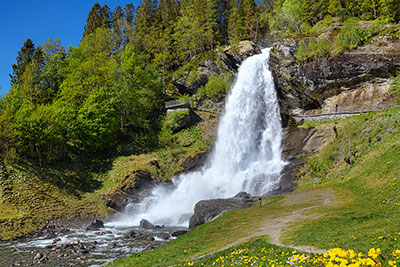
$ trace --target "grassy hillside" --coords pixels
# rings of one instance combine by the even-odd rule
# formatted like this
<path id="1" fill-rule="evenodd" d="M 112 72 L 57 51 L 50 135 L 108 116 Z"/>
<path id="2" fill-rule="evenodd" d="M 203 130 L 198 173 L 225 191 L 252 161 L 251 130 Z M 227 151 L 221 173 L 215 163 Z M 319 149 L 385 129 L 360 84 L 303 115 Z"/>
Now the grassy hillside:
<path id="1" fill-rule="evenodd" d="M 146 154 L 123 156 L 108 154 L 97 157 L 83 157 L 71 162 L 65 162 L 45 168 L 25 162 L 7 162 L 0 166 L 0 239 L 5 240 L 25 235 L 38 230 L 44 226 L 47 221 L 58 221 L 63 224 L 72 221 L 84 221 L 94 218 L 105 218 L 115 211 L 108 208 L 104 205 L 103 195 L 111 194 L 122 187 L 127 183 L 132 183 L 132 176 L 128 175 L 138 170 L 148 171 L 154 178 L 169 179 L 178 172 L 183 170 L 182 165 L 187 158 L 206 152 L 210 149 L 215 135 L 218 117 L 207 113 L 199 113 L 203 120 L 198 124 L 190 128 L 176 133 L 172 133 L 168 136 L 170 144 L 159 148 Z"/>
<path id="2" fill-rule="evenodd" d="M 201 226 L 156 251 L 136 255 L 116 262 L 111 266 L 221 266 L 258 264 L 264 266 L 290 266 L 289 262 L 300 263 L 304 266 L 324 266 L 329 263 L 341 263 L 367 265 L 393 265 L 400 255 L 400 228 L 398 221 L 400 214 L 400 107 L 395 107 L 390 109 L 325 123 L 306 124 L 302 127 L 332 128 L 332 135 L 329 144 L 318 154 L 304 156 L 308 164 L 300 173 L 297 192 L 285 196 L 265 199 L 250 209 L 226 212 L 221 218 Z M 277 243 L 273 232 L 277 232 L 274 227 L 282 221 L 287 221 L 278 230 L 281 234 L 278 243 L 284 243 L 279 247 L 270 243 Z M 298 250 L 318 251 L 317 247 L 323 250 L 335 249 L 326 254 L 303 253 Z M 333 198 L 327 198 L 326 192 L 333 192 Z M 338 136 L 334 135 L 333 126 L 337 127 Z"/>

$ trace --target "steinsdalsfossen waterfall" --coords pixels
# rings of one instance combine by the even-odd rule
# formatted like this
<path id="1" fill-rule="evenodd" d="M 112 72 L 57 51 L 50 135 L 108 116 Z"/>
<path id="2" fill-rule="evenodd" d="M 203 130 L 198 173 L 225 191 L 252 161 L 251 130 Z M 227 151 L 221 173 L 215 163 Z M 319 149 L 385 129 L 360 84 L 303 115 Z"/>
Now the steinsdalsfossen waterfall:
<path id="1" fill-rule="evenodd" d="M 264 194 L 276 188 L 279 182 L 281 171 L 284 165 L 281 155 L 281 146 L 282 130 L 277 96 L 272 75 L 268 68 L 270 49 L 266 48 L 261 54 L 253 56 L 245 60 L 240 67 L 236 81 L 229 94 L 225 108 L 225 112 L 220 121 L 217 138 L 214 149 L 206 164 L 198 171 L 178 176 L 173 179 L 173 186 L 168 187 L 160 186 L 154 188 L 151 194 L 140 203 L 128 205 L 126 215 L 118 221 L 110 223 L 117 226 L 137 226 L 142 218 L 154 223 L 175 226 L 187 226 L 196 203 L 201 200 L 232 197 L 242 190 L 256 196 Z"/>

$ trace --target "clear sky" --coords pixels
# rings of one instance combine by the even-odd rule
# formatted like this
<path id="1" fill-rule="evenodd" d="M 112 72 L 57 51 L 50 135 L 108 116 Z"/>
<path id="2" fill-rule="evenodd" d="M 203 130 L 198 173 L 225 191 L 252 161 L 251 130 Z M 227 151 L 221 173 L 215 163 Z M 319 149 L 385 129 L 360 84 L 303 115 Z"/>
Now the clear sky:
<path id="1" fill-rule="evenodd" d="M 87 16 L 94 3 L 98 2 L 102 5 L 107 4 L 113 12 L 115 7 L 119 5 L 123 7 L 128 3 L 132 3 L 136 7 L 138 4 L 139 0 L 132 0 L 128 1 L 122 0 L 106 0 L 102 1 L 82 0 L 15 0 L 11 1 L 2 1 L 2 5 L 0 13 L 0 34 L 1 38 L 0 45 L 0 96 L 8 91 L 10 84 L 9 74 L 13 72 L 11 65 L 15 63 L 18 52 L 27 38 L 31 38 L 34 42 L 36 47 L 40 44 L 44 44 L 50 38 L 60 38 L 61 43 L 65 48 L 70 45 L 77 46 L 81 40 Z"/>

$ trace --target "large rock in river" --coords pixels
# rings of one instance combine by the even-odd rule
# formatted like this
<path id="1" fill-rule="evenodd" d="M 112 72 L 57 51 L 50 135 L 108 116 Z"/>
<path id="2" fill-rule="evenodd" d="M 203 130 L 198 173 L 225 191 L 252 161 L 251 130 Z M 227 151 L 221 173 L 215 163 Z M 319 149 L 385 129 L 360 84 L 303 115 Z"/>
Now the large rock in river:
<path id="1" fill-rule="evenodd" d="M 200 225 L 210 221 L 214 219 L 224 211 L 240 209 L 248 208 L 253 205 L 253 199 L 247 196 L 243 198 L 237 197 L 226 199 L 219 199 L 205 200 L 198 202 L 195 206 L 194 210 L 194 214 L 190 219 L 189 224 L 189 228 L 192 229 Z"/>

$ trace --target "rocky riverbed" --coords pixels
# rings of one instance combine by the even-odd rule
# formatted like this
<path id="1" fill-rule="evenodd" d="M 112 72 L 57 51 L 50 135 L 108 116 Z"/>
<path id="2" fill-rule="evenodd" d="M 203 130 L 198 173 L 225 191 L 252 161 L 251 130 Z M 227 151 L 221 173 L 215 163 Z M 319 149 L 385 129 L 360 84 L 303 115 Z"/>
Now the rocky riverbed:
<path id="1" fill-rule="evenodd" d="M 38 237 L 27 238 L 14 241 L 0 243 L 0 266 L 36 266 L 39 264 L 43 266 L 103 266 L 117 259 L 128 256 L 134 253 L 139 253 L 155 249 L 162 246 L 186 232 L 186 229 L 180 228 L 174 228 L 154 227 L 154 229 L 145 229 L 142 227 L 111 227 L 106 224 L 102 227 L 99 221 L 96 227 L 85 227 L 72 229 L 62 228 L 58 228 L 53 225 L 49 225 L 41 231 L 37 233 Z"/>

